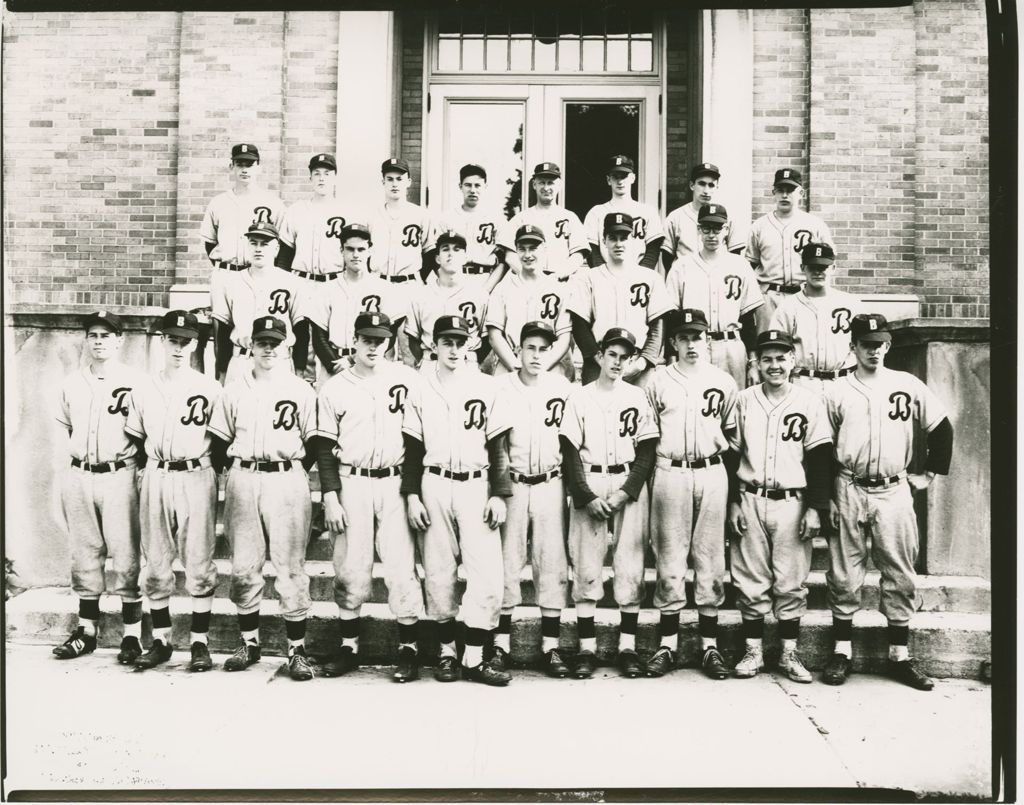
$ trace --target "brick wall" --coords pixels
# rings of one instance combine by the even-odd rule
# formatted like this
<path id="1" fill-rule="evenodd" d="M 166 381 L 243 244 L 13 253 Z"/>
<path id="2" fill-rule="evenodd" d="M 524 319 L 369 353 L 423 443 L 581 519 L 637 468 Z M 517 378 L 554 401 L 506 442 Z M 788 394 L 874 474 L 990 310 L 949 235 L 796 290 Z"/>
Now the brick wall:
<path id="1" fill-rule="evenodd" d="M 424 28 L 425 23 L 423 15 L 416 11 L 410 10 L 400 12 L 401 81 L 400 120 L 400 155 L 408 161 L 412 176 L 412 181 L 407 198 L 419 204 L 421 188 L 423 124 Z"/>
<path id="2" fill-rule="evenodd" d="M 667 89 L 664 107 L 666 118 L 667 141 L 665 145 L 667 170 L 666 183 L 666 212 L 672 211 L 690 200 L 689 181 L 689 168 L 699 160 L 690 130 L 693 112 L 690 102 L 690 78 L 693 56 L 690 45 L 694 27 L 700 25 L 700 14 L 675 11 L 667 13 L 666 19 L 667 33 L 666 51 Z"/>

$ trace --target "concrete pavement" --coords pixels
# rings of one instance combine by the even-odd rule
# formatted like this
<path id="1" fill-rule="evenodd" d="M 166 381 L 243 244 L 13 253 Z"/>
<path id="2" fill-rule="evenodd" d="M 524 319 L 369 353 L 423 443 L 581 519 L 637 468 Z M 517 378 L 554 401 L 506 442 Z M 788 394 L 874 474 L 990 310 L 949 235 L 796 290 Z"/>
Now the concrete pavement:
<path id="1" fill-rule="evenodd" d="M 466 682 L 444 685 L 434 682 L 427 668 L 421 681 L 398 687 L 381 668 L 363 669 L 346 678 L 294 683 L 280 673 L 282 658 L 267 658 L 244 673 L 228 674 L 219 669 L 197 676 L 184 671 L 187 655 L 179 650 L 165 667 L 141 673 L 118 666 L 110 650 L 65 663 L 52 658 L 48 647 L 6 644 L 7 794 L 23 789 L 338 788 L 512 788 L 541 789 L 803 787 L 886 787 L 930 794 L 988 797 L 990 790 L 990 689 L 971 680 L 938 680 L 934 692 L 921 693 L 876 676 L 854 675 L 843 688 L 795 684 L 769 673 L 750 680 L 711 681 L 688 668 L 658 680 L 623 680 L 608 668 L 589 681 L 550 680 L 534 672 L 517 672 L 509 689 L 492 689 Z"/>

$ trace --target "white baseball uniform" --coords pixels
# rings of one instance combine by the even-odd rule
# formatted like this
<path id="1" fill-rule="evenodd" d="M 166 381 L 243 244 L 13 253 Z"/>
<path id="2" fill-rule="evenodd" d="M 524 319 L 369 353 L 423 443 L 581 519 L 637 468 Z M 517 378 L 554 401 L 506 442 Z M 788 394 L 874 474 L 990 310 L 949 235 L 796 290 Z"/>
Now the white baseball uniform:
<path id="1" fill-rule="evenodd" d="M 488 302 L 484 324 L 485 328 L 494 327 L 501 331 L 513 352 L 518 356 L 520 349 L 519 338 L 523 325 L 531 321 L 542 320 L 551 325 L 557 338 L 572 331 L 568 308 L 570 286 L 547 275 L 541 275 L 532 280 L 524 280 L 523 275 L 509 273 L 495 287 Z M 495 366 L 495 375 L 504 374 L 508 371 L 500 361 Z"/>
<path id="2" fill-rule="evenodd" d="M 349 206 L 337 198 L 316 198 L 299 200 L 289 207 L 284 215 L 280 230 L 280 241 L 294 250 L 295 254 L 291 268 L 296 271 L 302 271 L 317 275 L 339 272 L 344 269 L 341 251 L 341 233 L 346 224 L 356 221 Z"/>
<path id="3" fill-rule="evenodd" d="M 211 275 L 211 296 L 229 272 L 222 270 L 221 264 L 233 266 L 248 266 L 251 262 L 251 250 L 246 236 L 250 226 L 255 223 L 270 222 L 279 227 L 284 211 L 284 204 L 276 194 L 264 189 L 253 189 L 248 193 L 238 195 L 231 189 L 214 197 L 207 207 L 200 228 L 200 235 L 204 242 L 215 244 L 208 257 L 218 266 Z"/>
<path id="4" fill-rule="evenodd" d="M 660 216 L 655 208 L 630 198 L 612 199 L 591 208 L 584 220 L 584 227 L 591 249 L 598 248 L 607 263 L 607 257 L 602 247 L 603 224 L 606 215 L 610 213 L 628 213 L 633 219 L 633 243 L 636 247 L 636 253 L 630 256 L 637 261 L 643 256 L 644 247 L 653 241 L 665 236 Z"/>
<path id="5" fill-rule="evenodd" d="M 664 227 L 665 239 L 662 246 L 662 250 L 674 256 L 676 261 L 692 254 L 697 254 L 703 249 L 703 242 L 698 227 L 697 215 L 700 209 L 694 209 L 692 203 L 688 203 L 673 211 L 666 217 Z M 739 231 L 734 222 L 730 222 L 730 229 L 725 246 L 727 251 L 733 251 L 743 246 Z"/>
<path id="6" fill-rule="evenodd" d="M 828 287 L 825 297 L 809 297 L 803 291 L 784 297 L 772 315 L 768 329 L 777 329 L 788 333 L 794 340 L 796 370 L 793 376 L 793 383 L 822 392 L 826 383 L 831 382 L 834 378 L 811 376 L 810 373 L 836 373 L 841 370 L 854 367 L 855 361 L 850 348 L 850 322 L 861 310 L 860 300 L 854 295 Z"/>
<path id="7" fill-rule="evenodd" d="M 484 331 L 488 295 L 482 283 L 468 282 L 462 275 L 457 275 L 453 287 L 445 287 L 437 283 L 415 288 L 415 294 L 410 298 L 404 331 L 410 338 L 419 340 L 423 353 L 423 366 L 434 356 L 433 326 L 437 318 L 446 315 L 462 316 L 470 326 L 470 334 L 467 341 L 467 361 L 476 364 L 475 350 L 479 348 Z"/>
<path id="8" fill-rule="evenodd" d="M 586 232 L 578 216 L 573 212 L 560 205 L 552 205 L 546 209 L 536 206 L 528 207 L 514 216 L 499 233 L 498 244 L 511 252 L 516 252 L 515 235 L 518 229 L 525 225 L 534 225 L 544 232 L 547 246 L 548 262 L 548 272 L 553 274 L 564 273 L 570 255 L 586 251 L 589 247 Z"/>
<path id="9" fill-rule="evenodd" d="M 467 211 L 460 207 L 442 213 L 434 223 L 429 242 L 429 248 L 435 248 L 439 233 L 446 231 L 453 231 L 462 235 L 466 241 L 466 256 L 467 260 L 464 272 L 476 282 L 485 283 L 497 262 L 495 250 L 499 233 L 506 223 L 506 217 L 500 209 L 490 207 L 486 208 L 479 206 Z M 431 275 L 431 281 L 435 280 L 435 275 Z"/>
<path id="10" fill-rule="evenodd" d="M 403 201 L 390 208 L 383 204 L 377 206 L 369 217 L 369 227 L 372 239 L 370 269 L 385 278 L 402 277 L 419 281 L 419 272 L 423 264 L 423 254 L 428 250 L 431 227 L 429 216 L 425 208 L 407 201 Z"/>

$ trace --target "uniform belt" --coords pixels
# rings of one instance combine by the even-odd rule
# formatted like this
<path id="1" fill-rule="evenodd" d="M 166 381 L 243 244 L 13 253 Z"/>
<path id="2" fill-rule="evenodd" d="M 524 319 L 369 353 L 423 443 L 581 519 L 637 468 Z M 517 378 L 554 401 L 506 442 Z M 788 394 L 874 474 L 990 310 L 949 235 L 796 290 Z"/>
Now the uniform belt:
<path id="1" fill-rule="evenodd" d="M 283 269 L 304 279 L 310 280 L 314 282 L 326 282 L 333 279 L 344 272 L 333 272 L 320 274 L 301 270 L 290 267 Z"/>
<path id="2" fill-rule="evenodd" d="M 245 270 L 250 266 L 246 265 L 241 265 L 220 260 L 214 261 L 214 265 L 218 268 L 233 271 L 241 271 Z"/>
<path id="3" fill-rule="evenodd" d="M 895 485 L 901 482 L 905 476 L 904 472 L 891 476 L 876 478 L 869 478 L 850 475 L 852 482 L 856 485 L 865 488 L 887 488 Z"/>
<path id="4" fill-rule="evenodd" d="M 768 282 L 764 284 L 766 290 L 781 292 L 787 294 L 794 294 L 799 292 L 802 287 L 800 284 L 790 284 L 774 282 Z"/>
<path id="5" fill-rule="evenodd" d="M 212 466 L 210 458 L 207 456 L 199 458 L 173 461 L 165 461 L 157 460 L 156 465 L 157 469 L 172 471 L 189 471 L 202 468 L 207 468 Z"/>
<path id="6" fill-rule="evenodd" d="M 792 498 L 797 498 L 803 491 L 803 489 L 770 489 L 750 484 L 744 482 L 739 485 L 741 490 L 758 496 L 773 500 L 782 500 Z"/>
<path id="7" fill-rule="evenodd" d="M 823 371 L 800 368 L 794 369 L 794 374 L 801 376 L 829 380 L 845 376 L 855 371 L 854 367 L 848 367 L 834 371 Z"/>
<path id="8" fill-rule="evenodd" d="M 681 468 L 700 469 L 724 463 L 721 454 L 717 454 L 710 457 L 689 461 L 674 459 L 659 459 L 659 461 L 664 461 L 674 468 Z"/>
<path id="9" fill-rule="evenodd" d="M 240 459 L 232 459 L 232 465 L 235 460 L 242 469 L 253 470 L 257 472 L 275 472 L 291 470 L 293 466 L 292 461 L 256 461 Z"/>
<path id="10" fill-rule="evenodd" d="M 628 462 L 623 464 L 609 465 L 605 466 L 599 465 L 590 465 L 586 468 L 588 472 L 604 474 L 621 474 L 627 472 L 631 466 Z"/>
<path id="11" fill-rule="evenodd" d="M 463 273 L 470 275 L 478 275 L 491 273 L 495 267 L 494 265 L 488 265 L 477 263 L 466 263 L 463 268 Z"/>
<path id="12" fill-rule="evenodd" d="M 455 472 L 435 466 L 430 466 L 425 469 L 429 473 L 441 476 L 447 479 L 458 481 L 464 481 L 481 478 L 485 476 L 487 470 L 483 469 L 471 471 Z"/>
<path id="13" fill-rule="evenodd" d="M 418 278 L 414 275 L 390 275 L 385 278 L 390 282 L 395 283 L 401 283 L 413 280 Z"/>
<path id="14" fill-rule="evenodd" d="M 512 481 L 529 485 L 534 485 L 542 483 L 560 476 L 561 472 L 559 468 L 555 468 L 546 472 L 535 475 L 528 475 L 520 473 L 514 471 L 510 471 L 510 476 Z"/>
<path id="15" fill-rule="evenodd" d="M 740 338 L 740 334 L 738 330 L 727 330 L 723 331 L 709 331 L 705 334 L 713 341 L 730 340 L 735 340 Z"/>
<path id="16" fill-rule="evenodd" d="M 373 479 L 377 479 L 397 476 L 401 474 L 401 467 L 397 466 L 378 468 L 368 468 L 349 466 L 343 466 L 339 468 L 343 477 L 354 476 L 365 477 Z"/>
<path id="17" fill-rule="evenodd" d="M 338 353 L 339 358 L 342 357 L 349 357 L 355 354 L 356 350 L 352 347 L 335 347 Z"/>
<path id="18" fill-rule="evenodd" d="M 136 466 L 136 460 L 132 458 L 124 460 L 91 464 L 80 460 L 76 458 L 71 458 L 71 466 L 93 473 L 107 473 L 117 471 L 132 466 Z"/>

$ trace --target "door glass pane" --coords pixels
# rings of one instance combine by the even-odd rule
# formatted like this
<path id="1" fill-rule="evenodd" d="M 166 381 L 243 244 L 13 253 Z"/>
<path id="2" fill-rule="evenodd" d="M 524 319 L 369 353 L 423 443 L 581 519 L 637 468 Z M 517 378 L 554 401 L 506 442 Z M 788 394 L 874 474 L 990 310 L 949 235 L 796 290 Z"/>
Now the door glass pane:
<path id="1" fill-rule="evenodd" d="M 534 71 L 551 72 L 555 70 L 556 64 L 556 47 L 557 39 L 537 39 L 535 42 L 535 56 Z"/>
<path id="2" fill-rule="evenodd" d="M 440 70 L 446 70 L 457 71 L 459 68 L 459 61 L 461 49 L 461 44 L 458 38 L 446 37 L 442 36 L 439 41 L 438 58 L 438 65 Z"/>
<path id="3" fill-rule="evenodd" d="M 508 39 L 504 37 L 488 37 L 486 51 L 487 63 L 485 68 L 489 71 L 496 71 L 505 72 L 508 68 Z"/>
<path id="4" fill-rule="evenodd" d="M 639 168 L 641 103 L 585 102 L 567 102 L 565 106 L 564 175 L 564 205 L 583 218 L 592 207 L 609 199 L 611 194 L 604 173 L 610 157 L 620 154 L 633 157 Z M 634 199 L 638 191 L 634 185 Z"/>
<path id="5" fill-rule="evenodd" d="M 653 68 L 653 51 L 651 39 L 633 39 L 631 43 L 631 55 L 630 70 L 635 71 L 651 71 Z"/>
<path id="6" fill-rule="evenodd" d="M 445 163 L 443 168 L 441 209 L 450 209 L 462 203 L 458 188 L 460 167 L 468 163 L 478 164 L 484 167 L 488 175 L 487 193 L 482 202 L 503 210 L 510 217 L 521 209 L 523 170 L 523 133 L 526 105 L 521 101 L 450 101 L 447 107 L 446 124 Z"/>
<path id="7" fill-rule="evenodd" d="M 532 68 L 532 38 L 518 37 L 511 40 L 511 70 L 516 71 L 530 71 Z"/>
<path id="8" fill-rule="evenodd" d="M 604 38 L 585 38 L 583 44 L 583 70 L 586 72 L 604 72 Z"/>
<path id="9" fill-rule="evenodd" d="M 607 42 L 607 59 L 606 70 L 616 72 L 624 72 L 628 70 L 628 40 L 624 37 L 620 38 L 616 37 L 610 37 Z"/>
<path id="10" fill-rule="evenodd" d="M 484 40 L 481 38 L 465 38 L 463 41 L 463 58 L 462 71 L 482 71 L 484 67 Z"/>
<path id="11" fill-rule="evenodd" d="M 559 72 L 578 72 L 580 68 L 580 41 L 578 37 L 561 36 L 559 40 L 558 65 Z"/>

